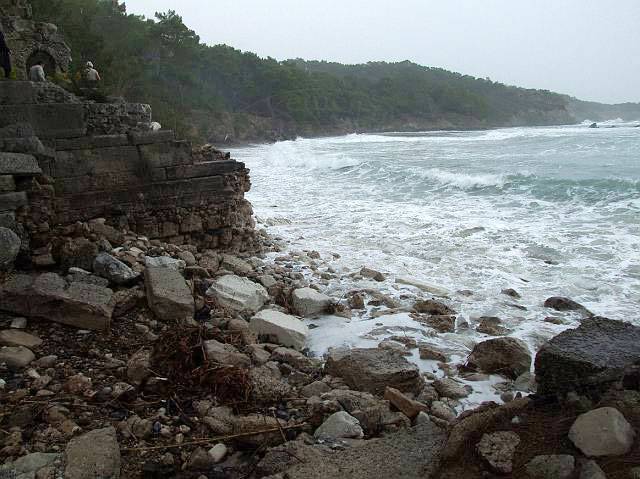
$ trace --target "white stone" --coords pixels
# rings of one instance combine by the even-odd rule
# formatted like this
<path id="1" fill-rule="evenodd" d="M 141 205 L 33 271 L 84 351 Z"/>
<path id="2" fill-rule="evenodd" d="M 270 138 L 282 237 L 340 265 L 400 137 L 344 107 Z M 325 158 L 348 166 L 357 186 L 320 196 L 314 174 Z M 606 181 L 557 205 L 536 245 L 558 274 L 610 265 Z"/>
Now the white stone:
<path id="1" fill-rule="evenodd" d="M 324 438 L 329 437 L 338 439 L 341 438 L 348 438 L 359 439 L 364 436 L 363 430 L 358 420 L 344 411 L 340 411 L 333 414 L 315 431 L 314 436 L 316 438 Z"/>
<path id="2" fill-rule="evenodd" d="M 227 448 L 224 444 L 220 443 L 213 447 L 208 451 L 208 455 L 210 456 L 214 463 L 219 463 L 224 459 L 228 452 Z"/>
<path id="3" fill-rule="evenodd" d="M 215 297 L 222 306 L 238 311 L 245 311 L 258 312 L 269 298 L 269 295 L 264 287 L 246 278 L 242 278 L 235 275 L 225 275 L 215 281 L 210 288 L 206 291 L 207 296 Z"/>
<path id="4" fill-rule="evenodd" d="M 260 337 L 264 337 L 279 344 L 295 349 L 300 350 L 304 349 L 306 340 L 309 332 L 308 327 L 299 319 L 293 316 L 272 310 L 262 310 L 250 320 L 250 330 Z"/>
<path id="5" fill-rule="evenodd" d="M 604 407 L 587 412 L 579 416 L 570 429 L 569 438 L 577 448 L 581 450 L 587 457 L 614 456 L 624 455 L 630 451 L 634 443 L 635 431 L 625 418 L 616 408 Z"/>
<path id="6" fill-rule="evenodd" d="M 326 312 L 331 303 L 331 298 L 311 288 L 301 288 L 293 291 L 292 296 L 293 305 L 296 313 L 304 317 L 315 316 Z"/>

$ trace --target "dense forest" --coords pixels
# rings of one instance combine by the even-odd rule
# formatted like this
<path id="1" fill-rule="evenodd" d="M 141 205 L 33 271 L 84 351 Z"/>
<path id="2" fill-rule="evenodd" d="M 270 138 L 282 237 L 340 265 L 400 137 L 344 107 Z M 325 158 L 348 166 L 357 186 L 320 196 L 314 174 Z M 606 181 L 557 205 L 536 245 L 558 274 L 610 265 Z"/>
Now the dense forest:
<path id="1" fill-rule="evenodd" d="M 568 123 L 573 120 L 566 109 L 567 101 L 563 96 L 546 91 L 524 89 L 411 63 L 372 63 L 349 66 L 332 63 L 295 60 L 281 62 L 223 45 L 209 46 L 202 43 L 198 35 L 184 24 L 181 17 L 173 11 L 158 13 L 154 19 L 129 14 L 117 0 L 32 0 L 34 13 L 37 19 L 57 24 L 73 51 L 73 66 L 68 78 L 60 80 L 70 85 L 78 76 L 87 60 L 91 60 L 102 74 L 104 93 L 152 105 L 155 118 L 167 127 L 176 129 L 180 134 L 197 140 L 215 142 L 272 139 L 302 135 L 315 135 L 359 131 L 408 130 Z"/>

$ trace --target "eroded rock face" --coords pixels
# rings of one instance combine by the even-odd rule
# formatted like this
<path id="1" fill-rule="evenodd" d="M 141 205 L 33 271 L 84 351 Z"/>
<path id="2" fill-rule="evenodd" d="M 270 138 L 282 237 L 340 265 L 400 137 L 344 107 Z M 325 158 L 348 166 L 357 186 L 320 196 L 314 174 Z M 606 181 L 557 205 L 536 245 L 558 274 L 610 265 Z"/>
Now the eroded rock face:
<path id="1" fill-rule="evenodd" d="M 616 408 L 605 407 L 590 411 L 579 416 L 570 429 L 569 438 L 574 444 L 579 449 L 587 456 L 592 457 L 624 455 L 632 449 L 636 433 L 625 418 Z"/>
<path id="2" fill-rule="evenodd" d="M 376 394 L 382 395 L 386 387 L 392 387 L 403 392 L 417 392 L 421 387 L 423 383 L 418 367 L 402 356 L 387 350 L 375 348 L 371 349 L 334 350 L 329 353 L 325 366 L 325 372 L 333 376 L 341 377 L 351 388 Z"/>
<path id="3" fill-rule="evenodd" d="M 468 358 L 468 366 L 475 368 L 487 373 L 495 373 L 513 379 L 530 370 L 531 362 L 531 355 L 526 344 L 521 340 L 509 337 L 502 337 L 482 342 L 476 345 Z"/>
<path id="4" fill-rule="evenodd" d="M 627 323 L 600 317 L 584 320 L 577 329 L 568 330 L 550 340 L 536 355 L 535 368 L 539 394 L 564 394 L 570 391 L 580 391 L 587 390 L 592 393 L 597 390 L 605 390 L 611 383 L 622 379 L 629 368 L 640 361 L 640 328 Z"/>

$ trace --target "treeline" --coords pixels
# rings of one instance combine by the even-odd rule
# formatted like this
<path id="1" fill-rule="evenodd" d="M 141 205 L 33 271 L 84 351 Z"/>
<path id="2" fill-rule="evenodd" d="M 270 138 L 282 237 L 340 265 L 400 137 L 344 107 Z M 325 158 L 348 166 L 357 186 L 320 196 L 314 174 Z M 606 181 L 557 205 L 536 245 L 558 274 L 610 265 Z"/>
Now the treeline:
<path id="1" fill-rule="evenodd" d="M 220 141 L 225 138 L 244 139 L 276 139 L 282 136 L 390 129 L 421 129 L 433 127 L 477 127 L 519 124 L 544 124 L 571 120 L 565 110 L 566 100 L 559 95 L 545 91 L 520 89 L 439 69 L 422 67 L 409 62 L 347 66 L 333 63 L 292 60 L 281 62 L 223 45 L 209 46 L 203 44 L 196 33 L 184 25 L 182 18 L 173 11 L 157 14 L 153 20 L 130 14 L 115 0 L 32 0 L 34 14 L 40 20 L 57 24 L 73 51 L 72 79 L 79 74 L 87 60 L 91 60 L 102 73 L 105 92 L 152 105 L 155 118 L 166 126 L 194 139 Z"/>

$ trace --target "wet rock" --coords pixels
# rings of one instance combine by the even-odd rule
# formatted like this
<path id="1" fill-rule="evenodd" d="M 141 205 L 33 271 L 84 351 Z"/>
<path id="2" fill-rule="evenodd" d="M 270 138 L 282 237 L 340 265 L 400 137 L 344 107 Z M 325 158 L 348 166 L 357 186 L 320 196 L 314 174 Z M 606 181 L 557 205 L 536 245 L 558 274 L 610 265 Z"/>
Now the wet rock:
<path id="1" fill-rule="evenodd" d="M 299 350 L 304 349 L 308 333 L 308 327 L 299 319 L 293 316 L 282 313 L 272 310 L 262 310 L 250 320 L 250 330 L 260 338 Z"/>
<path id="2" fill-rule="evenodd" d="M 508 289 L 504 289 L 500 292 L 503 294 L 511 297 L 516 299 L 520 299 L 522 297 L 521 296 L 516 290 L 511 288 L 506 288 Z"/>
<path id="3" fill-rule="evenodd" d="M 30 349 L 36 348 L 42 344 L 42 340 L 36 336 L 14 329 L 0 331 L 0 346 L 23 346 Z"/>
<path id="4" fill-rule="evenodd" d="M 429 410 L 428 406 L 412 399 L 396 389 L 387 387 L 384 394 L 384 399 L 388 401 L 411 420 L 415 419 L 421 412 L 427 413 Z"/>
<path id="5" fill-rule="evenodd" d="M 419 301 L 414 304 L 413 308 L 417 313 L 433 315 L 443 316 L 453 315 L 457 313 L 452 309 L 443 303 L 433 300 L 422 300 L 424 301 Z"/>
<path id="6" fill-rule="evenodd" d="M 21 242 L 20 238 L 11 230 L 0 226 L 0 270 L 4 270 L 11 269 L 16 258 L 20 250 Z"/>
<path id="7" fill-rule="evenodd" d="M 365 309 L 365 305 L 364 296 L 361 294 L 356 293 L 349 296 L 348 303 L 349 308 L 350 308 L 354 310 L 360 310 Z"/>
<path id="8" fill-rule="evenodd" d="M 293 291 L 292 298 L 293 306 L 297 314 L 304 317 L 309 317 L 319 315 L 325 313 L 331 304 L 331 298 L 311 288 L 301 288 Z"/>
<path id="9" fill-rule="evenodd" d="M 93 270 L 95 274 L 108 280 L 112 283 L 121 286 L 131 284 L 137 280 L 140 276 L 140 273 L 134 272 L 129 266 L 107 253 L 104 252 L 97 255 L 93 263 Z"/>
<path id="10" fill-rule="evenodd" d="M 502 320 L 497 317 L 479 317 L 479 324 L 476 329 L 478 332 L 489 335 L 494 336 L 502 336 L 510 333 L 510 330 L 502 326 Z"/>
<path id="11" fill-rule="evenodd" d="M 582 463 L 580 473 L 579 479 L 607 479 L 604 472 L 598 465 L 594 460 L 590 460 Z"/>
<path id="12" fill-rule="evenodd" d="M 166 321 L 187 321 L 193 319 L 195 312 L 195 303 L 191 290 L 188 286 L 183 276 L 177 271 L 171 268 L 145 268 L 145 285 L 148 304 L 151 309 L 159 319 Z"/>
<path id="13" fill-rule="evenodd" d="M 120 475 L 121 460 L 119 447 L 116 436 L 116 431 L 112 426 L 103 429 L 95 430 L 71 440 L 66 449 L 66 460 L 65 479 L 92 479 L 98 477 L 105 479 L 118 479 Z"/>
<path id="14" fill-rule="evenodd" d="M 455 316 L 442 315 L 438 315 L 424 316 L 421 315 L 414 318 L 419 322 L 427 325 L 432 328 L 438 332 L 442 333 L 453 332 L 455 331 Z"/>
<path id="15" fill-rule="evenodd" d="M 444 354 L 433 347 L 425 344 L 419 344 L 419 351 L 420 359 L 427 360 L 433 360 L 441 362 L 447 362 L 448 358 Z"/>
<path id="16" fill-rule="evenodd" d="M 215 297 L 220 304 L 225 307 L 237 311 L 258 312 L 269 299 L 268 293 L 264 287 L 246 278 L 242 278 L 235 275 L 225 275 L 215 281 L 209 289 L 206 294 L 211 297 Z"/>
<path id="17" fill-rule="evenodd" d="M 616 456 L 623 455 L 629 452 L 633 446 L 636 433 L 626 419 L 616 408 L 604 407 L 587 412 L 579 416 L 570 429 L 569 438 L 577 448 L 581 450 L 587 457 Z"/>
<path id="18" fill-rule="evenodd" d="M 325 372 L 330 375 L 343 378 L 346 384 L 354 389 L 369 392 L 375 394 L 383 394 L 386 387 L 392 387 L 403 392 L 416 392 L 420 390 L 423 384 L 418 367 L 402 356 L 387 350 L 374 348 L 372 349 L 353 349 L 349 350 L 341 349 L 330 351 L 325 366 Z"/>
<path id="19" fill-rule="evenodd" d="M 84 329 L 99 330 L 105 330 L 109 328 L 114 306 L 112 302 L 113 291 L 107 288 L 83 283 L 67 283 L 64 278 L 54 273 L 46 273 L 38 276 L 32 276 L 21 274 L 15 275 L 6 282 L 0 286 L 0 309 L 16 314 L 45 319 Z"/>
<path id="20" fill-rule="evenodd" d="M 224 344 L 214 340 L 208 340 L 204 342 L 204 347 L 207 360 L 224 365 L 230 365 L 238 367 L 248 368 L 251 364 L 250 358 L 246 355 L 240 352 L 233 346 L 229 344 Z"/>
<path id="21" fill-rule="evenodd" d="M 592 316 L 593 314 L 586 308 L 582 305 L 569 298 L 563 297 L 549 297 L 544 303 L 545 307 L 553 309 L 557 311 L 577 311 L 582 313 L 587 316 Z"/>
<path id="22" fill-rule="evenodd" d="M 565 394 L 570 391 L 579 391 L 587 390 L 591 392 L 608 389 L 609 385 L 622 379 L 628 369 L 640 361 L 640 328 L 624 322 L 595 317 L 590 319 L 583 320 L 577 329 L 568 330 L 553 338 L 539 350 L 534 361 L 539 394 Z"/>
<path id="23" fill-rule="evenodd" d="M 571 477 L 575 468 L 575 460 L 573 456 L 567 455 L 543 455 L 535 457 L 526 464 L 526 471 L 532 479 L 566 479 Z"/>
<path id="24" fill-rule="evenodd" d="M 492 470 L 501 474 L 508 474 L 512 473 L 513 467 L 513 458 L 516 450 L 521 441 L 519 437 L 515 432 L 507 431 L 500 431 L 489 434 L 484 434 L 477 446 L 477 450 L 480 455 L 487 463 Z"/>
<path id="25" fill-rule="evenodd" d="M 386 279 L 385 275 L 378 271 L 365 267 L 363 267 L 360 271 L 360 275 L 365 278 L 372 279 L 378 282 L 382 282 L 386 280 Z"/>
<path id="26" fill-rule="evenodd" d="M 424 292 L 429 293 L 435 296 L 448 297 L 449 293 L 446 289 L 423 282 L 412 278 L 407 278 L 399 277 L 395 279 L 396 284 L 401 284 L 416 287 Z"/>
<path id="27" fill-rule="evenodd" d="M 435 417 L 443 420 L 450 423 L 456 420 L 456 413 L 445 403 L 441 401 L 434 401 L 431 405 L 430 414 Z"/>
<path id="28" fill-rule="evenodd" d="M 515 379 L 520 375 L 530 370 L 531 362 L 531 357 L 527 345 L 521 340 L 509 337 L 502 337 L 482 342 L 476 345 L 467 359 L 467 363 L 469 367 L 481 370 L 486 373 L 491 373 L 500 374 L 509 378 Z"/>
<path id="29" fill-rule="evenodd" d="M 462 384 L 450 378 L 445 378 L 434 381 L 433 385 L 441 397 L 443 397 L 455 399 L 459 399 L 467 397 L 471 394 L 472 390 L 470 386 Z"/>
<path id="30" fill-rule="evenodd" d="M 327 438 L 333 438 L 337 439 L 346 438 L 359 439 L 364 437 L 364 433 L 358 420 L 344 411 L 340 411 L 331 415 L 314 433 L 314 437 L 318 439 Z"/>
<path id="31" fill-rule="evenodd" d="M 35 360 L 35 356 L 31 350 L 22 346 L 18 346 L 14 347 L 4 347 L 0 348 L 0 363 L 5 363 L 9 369 L 17 370 L 25 367 Z"/>

